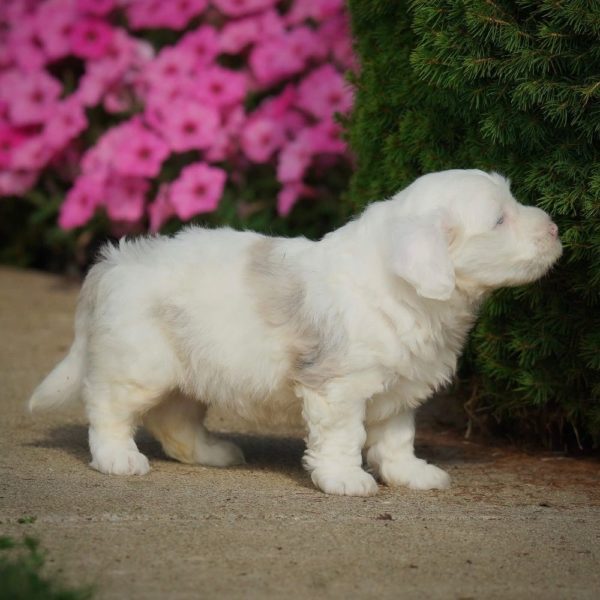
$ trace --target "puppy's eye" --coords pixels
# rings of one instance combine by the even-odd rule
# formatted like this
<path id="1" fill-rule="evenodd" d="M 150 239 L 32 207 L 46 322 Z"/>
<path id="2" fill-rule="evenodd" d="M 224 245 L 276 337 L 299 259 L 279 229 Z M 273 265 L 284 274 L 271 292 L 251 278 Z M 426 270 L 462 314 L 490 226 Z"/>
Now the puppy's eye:
<path id="1" fill-rule="evenodd" d="M 502 225 L 504 223 L 505 217 L 503 214 L 502 216 L 500 216 L 496 223 L 496 226 Z"/>

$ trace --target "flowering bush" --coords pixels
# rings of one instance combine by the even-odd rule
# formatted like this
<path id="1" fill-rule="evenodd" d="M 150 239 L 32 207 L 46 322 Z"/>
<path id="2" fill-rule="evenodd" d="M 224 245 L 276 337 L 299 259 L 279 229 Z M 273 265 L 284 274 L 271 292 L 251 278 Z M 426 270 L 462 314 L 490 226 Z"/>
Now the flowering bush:
<path id="1" fill-rule="evenodd" d="M 353 95 L 342 73 L 355 67 L 343 0 L 85 0 L 0 0 L 0 196 L 21 196 L 50 187 L 61 192 L 58 221 L 63 230 L 88 225 L 101 208 L 113 224 L 157 231 L 173 216 L 184 222 L 200 214 L 215 211 L 227 191 L 243 198 L 257 168 L 265 168 L 278 183 L 277 212 L 285 217 L 300 197 L 319 197 L 319 189 L 308 181 L 310 168 L 348 162 L 346 144 L 342 141 L 335 114 L 349 111 Z"/>

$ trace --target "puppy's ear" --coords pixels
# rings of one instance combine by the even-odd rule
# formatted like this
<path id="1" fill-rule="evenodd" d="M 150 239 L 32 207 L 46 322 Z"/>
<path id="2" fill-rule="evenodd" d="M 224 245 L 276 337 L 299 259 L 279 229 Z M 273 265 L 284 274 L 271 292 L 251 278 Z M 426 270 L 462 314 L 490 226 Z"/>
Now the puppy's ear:
<path id="1" fill-rule="evenodd" d="M 411 219 L 399 223 L 391 228 L 392 240 L 391 265 L 394 273 L 412 285 L 420 296 L 431 299 L 442 300 L 448 300 L 455 287 L 455 275 L 448 248 L 451 232 L 441 219 L 430 221 L 423 219 Z"/>

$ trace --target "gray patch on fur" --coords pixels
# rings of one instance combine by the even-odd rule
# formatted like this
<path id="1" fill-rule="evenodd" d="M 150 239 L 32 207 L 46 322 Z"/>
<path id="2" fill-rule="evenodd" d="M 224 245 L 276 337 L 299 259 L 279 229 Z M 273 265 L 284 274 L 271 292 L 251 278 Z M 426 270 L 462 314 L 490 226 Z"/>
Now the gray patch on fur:
<path id="1" fill-rule="evenodd" d="M 191 322 L 186 311 L 173 303 L 162 303 L 153 307 L 154 312 L 157 322 L 177 359 L 182 368 L 178 376 L 177 386 L 182 393 L 194 398 L 199 398 L 209 406 L 213 397 L 224 397 L 228 389 L 231 398 L 235 398 L 237 394 L 237 389 L 230 386 L 228 377 L 223 366 L 211 358 L 211 348 L 198 328 L 194 329 L 194 336 L 190 337 Z M 203 378 L 197 375 L 201 369 L 204 373 Z M 197 385 L 198 380 L 202 382 L 201 387 Z"/>
<path id="2" fill-rule="evenodd" d="M 257 300 L 257 307 L 260 315 L 269 326 L 282 329 L 287 337 L 291 368 L 291 378 L 302 385 L 311 388 L 319 388 L 328 381 L 341 375 L 341 359 L 346 337 L 341 328 L 335 328 L 324 319 L 315 320 L 306 312 L 306 291 L 304 283 L 287 262 L 285 253 L 280 250 L 277 240 L 265 238 L 256 242 L 251 249 L 247 272 L 249 283 Z"/>

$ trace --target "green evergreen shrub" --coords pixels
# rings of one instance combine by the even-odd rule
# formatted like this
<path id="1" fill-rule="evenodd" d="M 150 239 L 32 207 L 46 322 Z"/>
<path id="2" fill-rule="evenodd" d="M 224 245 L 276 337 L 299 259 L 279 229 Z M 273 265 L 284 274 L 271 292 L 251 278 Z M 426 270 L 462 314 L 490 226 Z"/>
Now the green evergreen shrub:
<path id="1" fill-rule="evenodd" d="M 598 158 L 600 131 L 600 6 L 599 2 L 548 0 L 422 0 L 410 2 L 394 0 L 349 0 L 355 38 L 362 65 L 354 111 L 348 125 L 348 135 L 359 162 L 349 193 L 355 209 L 399 190 L 423 173 L 451 168 L 478 168 L 497 171 L 513 180 L 512 191 L 521 202 L 534 204 L 550 212 L 558 225 L 566 252 L 550 276 L 532 286 L 497 292 L 485 306 L 473 334 L 463 370 L 471 385 L 470 415 L 491 415 L 517 433 L 532 429 L 549 444 L 575 439 L 581 447 L 600 441 L 600 164 Z"/>

